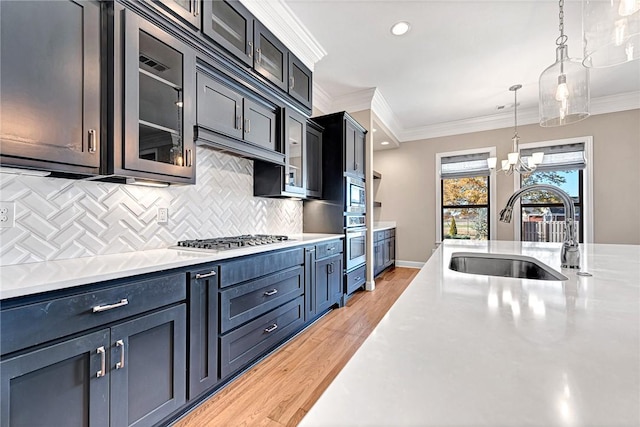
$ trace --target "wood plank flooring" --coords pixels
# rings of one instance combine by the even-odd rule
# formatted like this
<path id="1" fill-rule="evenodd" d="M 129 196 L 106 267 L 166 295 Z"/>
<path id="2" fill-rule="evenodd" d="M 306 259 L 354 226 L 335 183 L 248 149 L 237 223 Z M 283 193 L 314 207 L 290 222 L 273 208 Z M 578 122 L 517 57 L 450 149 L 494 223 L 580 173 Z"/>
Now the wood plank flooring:
<path id="1" fill-rule="evenodd" d="M 376 290 L 372 292 L 356 292 L 344 308 L 335 309 L 251 369 L 176 423 L 175 427 L 236 426 L 296 426 L 364 341 L 415 276 L 419 270 L 399 267 L 385 273 L 376 279 Z"/>

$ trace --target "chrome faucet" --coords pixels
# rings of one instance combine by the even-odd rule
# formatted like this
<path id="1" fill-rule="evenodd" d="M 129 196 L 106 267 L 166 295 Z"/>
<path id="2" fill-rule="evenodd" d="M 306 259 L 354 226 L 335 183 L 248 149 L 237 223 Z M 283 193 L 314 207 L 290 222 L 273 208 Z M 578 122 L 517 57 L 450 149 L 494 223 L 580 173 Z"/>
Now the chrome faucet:
<path id="1" fill-rule="evenodd" d="M 502 222 L 511 223 L 513 207 L 516 201 L 525 193 L 532 191 L 541 190 L 553 193 L 560 197 L 564 205 L 565 213 L 565 237 L 561 251 L 561 268 L 580 269 L 580 258 L 579 245 L 576 233 L 575 218 L 575 207 L 571 198 L 566 192 L 559 188 L 551 185 L 539 184 L 524 187 L 512 194 L 505 207 L 500 213 L 499 218 Z"/>

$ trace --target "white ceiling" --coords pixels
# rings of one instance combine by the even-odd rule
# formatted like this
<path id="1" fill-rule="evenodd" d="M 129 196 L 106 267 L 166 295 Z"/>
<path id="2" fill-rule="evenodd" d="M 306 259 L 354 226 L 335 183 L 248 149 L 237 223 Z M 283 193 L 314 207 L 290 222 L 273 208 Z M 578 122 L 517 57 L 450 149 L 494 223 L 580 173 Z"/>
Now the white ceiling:
<path id="1" fill-rule="evenodd" d="M 342 100 L 340 108 L 356 99 L 368 98 L 375 105 L 382 106 L 376 112 L 394 139 L 404 141 L 448 134 L 510 126 L 513 122 L 513 93 L 507 89 L 518 82 L 524 86 L 518 93 L 520 124 L 537 122 L 538 79 L 541 72 L 555 61 L 555 41 L 558 36 L 558 2 L 546 0 L 461 1 L 457 0 L 438 1 L 426 0 L 283 0 L 327 54 L 315 64 L 314 81 L 323 96 L 313 100 Z M 604 105 L 614 105 L 613 110 L 640 107 L 640 60 L 607 69 L 592 69 L 591 76 L 592 113 L 613 111 Z M 565 32 L 568 36 L 569 53 L 573 57 L 581 57 L 581 0 L 566 0 L 565 5 Z M 411 30 L 403 37 L 392 36 L 390 26 L 401 19 L 411 22 Z M 496 108 L 501 105 L 507 105 L 503 111 Z"/>

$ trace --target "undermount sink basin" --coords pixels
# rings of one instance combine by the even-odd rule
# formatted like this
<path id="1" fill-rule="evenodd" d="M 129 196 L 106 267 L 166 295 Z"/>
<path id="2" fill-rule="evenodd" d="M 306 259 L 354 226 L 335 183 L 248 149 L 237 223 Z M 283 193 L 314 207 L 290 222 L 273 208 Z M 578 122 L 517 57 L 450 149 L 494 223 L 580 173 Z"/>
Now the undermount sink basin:
<path id="1" fill-rule="evenodd" d="M 561 281 L 568 280 L 568 278 L 550 267 L 531 257 L 519 255 L 503 254 L 494 254 L 467 252 L 457 252 L 452 254 L 449 267 L 452 270 L 464 273 L 526 279 Z"/>

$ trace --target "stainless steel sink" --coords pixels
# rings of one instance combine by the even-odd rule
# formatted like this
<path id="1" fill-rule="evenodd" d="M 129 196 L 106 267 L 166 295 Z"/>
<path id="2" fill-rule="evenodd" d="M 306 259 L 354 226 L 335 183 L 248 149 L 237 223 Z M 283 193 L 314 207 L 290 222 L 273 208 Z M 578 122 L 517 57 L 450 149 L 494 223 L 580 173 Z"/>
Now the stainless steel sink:
<path id="1" fill-rule="evenodd" d="M 467 252 L 457 252 L 452 254 L 449 266 L 450 269 L 455 271 L 472 274 L 528 279 L 562 281 L 569 279 L 567 277 L 534 258 L 520 255 L 502 254 L 494 254 Z"/>

